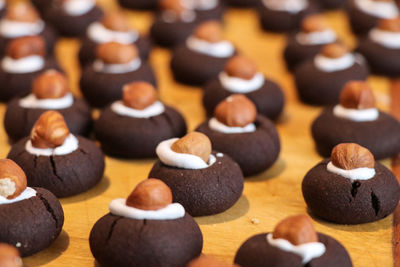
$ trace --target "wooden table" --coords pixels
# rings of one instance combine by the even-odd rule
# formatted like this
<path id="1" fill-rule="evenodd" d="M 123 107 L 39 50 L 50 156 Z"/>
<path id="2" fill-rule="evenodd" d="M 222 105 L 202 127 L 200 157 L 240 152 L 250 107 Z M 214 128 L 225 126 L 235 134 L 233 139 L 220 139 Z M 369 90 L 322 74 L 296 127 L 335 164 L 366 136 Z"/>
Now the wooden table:
<path id="1" fill-rule="evenodd" d="M 308 170 L 321 160 L 315 150 L 310 133 L 310 124 L 321 109 L 301 104 L 297 99 L 292 77 L 285 69 L 281 57 L 286 37 L 282 35 L 264 33 L 260 30 L 255 12 L 248 10 L 230 10 L 226 15 L 226 36 L 236 44 L 242 51 L 256 62 L 263 73 L 280 84 L 284 89 L 287 100 L 285 112 L 277 126 L 281 137 L 282 149 L 279 160 L 270 170 L 258 176 L 246 180 L 243 195 L 235 206 L 222 214 L 196 219 L 200 226 L 204 236 L 204 253 L 214 255 L 226 261 L 232 261 L 236 251 L 243 241 L 254 234 L 272 230 L 276 223 L 287 216 L 307 212 L 301 191 L 301 181 Z M 127 196 L 138 182 L 146 178 L 154 160 L 131 161 L 114 159 L 107 156 L 105 178 L 94 188 L 86 193 L 61 200 L 65 214 L 65 222 L 62 234 L 51 247 L 40 253 L 25 259 L 25 263 L 31 266 L 75 266 L 94 266 L 95 262 L 89 248 L 88 237 L 93 224 L 102 216 L 108 212 L 108 204 L 112 199 Z M 392 247 L 392 215 L 378 222 L 352 226 L 336 225 L 315 219 L 316 229 L 337 239 L 347 248 L 356 267 L 377 266 L 393 266 Z M 167 50 L 155 48 L 151 60 L 159 80 L 161 99 L 167 103 L 175 106 L 184 113 L 191 131 L 205 118 L 201 104 L 201 90 L 180 85 L 173 81 L 168 67 L 170 55 Z M 79 47 L 79 41 L 62 39 L 57 46 L 57 55 L 68 72 L 74 92 L 79 94 L 77 87 L 79 75 L 76 54 Z M 349 45 L 354 45 L 354 40 L 350 34 L 345 16 L 341 11 L 325 14 L 329 22 Z M 369 80 L 374 87 L 380 107 L 386 111 L 389 107 L 389 83 L 385 78 L 373 77 Z M 134 26 L 143 32 L 147 31 L 152 18 L 150 13 L 127 12 Z M 9 147 L 4 130 L 1 126 L 0 133 L 0 157 L 6 157 Z M 116 8 L 116 4 L 105 0 L 100 4 L 109 9 Z M 0 116 L 4 115 L 5 105 L 0 105 Z M 390 161 L 386 160 L 385 164 L 390 167 Z"/>

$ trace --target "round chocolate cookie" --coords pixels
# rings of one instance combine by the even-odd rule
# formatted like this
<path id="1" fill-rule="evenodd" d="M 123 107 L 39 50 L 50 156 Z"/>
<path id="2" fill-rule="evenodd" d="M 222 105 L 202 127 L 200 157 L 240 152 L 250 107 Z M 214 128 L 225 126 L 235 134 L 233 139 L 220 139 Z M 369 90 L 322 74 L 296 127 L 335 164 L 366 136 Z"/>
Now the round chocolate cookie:
<path id="1" fill-rule="evenodd" d="M 123 116 L 116 113 L 109 106 L 104 110 L 95 124 L 95 136 L 100 141 L 102 149 L 106 154 L 117 157 L 128 158 L 147 158 L 156 157 L 155 149 L 160 142 L 171 138 L 184 136 L 186 133 L 186 122 L 180 113 L 171 107 L 165 105 L 165 110 L 162 114 L 148 118 L 136 118 L 128 116 Z"/>
<path id="2" fill-rule="evenodd" d="M 316 118 L 312 125 L 312 135 L 315 142 L 318 153 L 324 157 L 330 156 L 332 149 L 337 145 L 341 143 L 356 143 L 369 149 L 376 159 L 382 159 L 397 155 L 400 151 L 400 144 L 397 139 L 400 135 L 400 123 L 394 118 L 386 113 L 380 112 L 377 121 L 358 122 L 338 117 L 333 114 L 333 108 L 331 107 L 324 110 L 321 115 Z"/>
<path id="3" fill-rule="evenodd" d="M 237 252 L 235 257 L 234 262 L 242 267 L 265 267 L 266 265 L 272 267 L 301 267 L 305 266 L 314 267 L 335 267 L 339 266 L 344 267 L 351 267 L 353 266 L 349 255 L 345 248 L 335 239 L 322 233 L 318 233 L 318 240 L 325 245 L 326 249 L 325 253 L 321 257 L 313 259 L 308 264 L 302 264 L 302 260 L 301 257 L 293 253 L 282 250 L 269 244 L 267 240 L 267 233 L 262 233 L 252 237 L 243 243 Z"/>
<path id="4" fill-rule="evenodd" d="M 261 3 L 261 0 L 224 0 L 231 6 L 241 8 L 246 8 L 255 7 Z"/>
<path id="5" fill-rule="evenodd" d="M 366 13 L 358 8 L 356 4 L 355 5 L 355 0 L 349 0 L 349 4 L 347 9 L 347 13 L 351 29 L 352 29 L 353 33 L 357 34 L 358 35 L 364 35 L 368 33 L 371 29 L 377 25 L 379 18 Z"/>
<path id="6" fill-rule="evenodd" d="M 29 139 L 29 137 L 22 139 L 12 146 L 7 158 L 11 159 L 17 163 L 24 171 L 28 177 L 28 186 L 39 186 L 47 189 L 60 198 L 75 195 L 87 191 L 98 183 L 103 176 L 105 166 L 104 157 L 100 149 L 91 141 L 83 137 L 77 136 L 79 143 L 79 147 L 74 151 L 65 155 L 43 156 L 37 156 L 28 152 L 24 146 Z"/>
<path id="7" fill-rule="evenodd" d="M 118 0 L 118 3 L 123 7 L 128 9 L 147 10 L 154 10 L 156 9 L 158 4 L 158 0 Z"/>
<path id="8" fill-rule="evenodd" d="M 0 204 L 0 242 L 4 242 L 16 246 L 23 257 L 29 256 L 42 250 L 50 246 L 53 241 L 57 238 L 61 231 L 64 221 L 64 216 L 62 207 L 58 199 L 50 192 L 42 188 L 32 188 L 36 190 L 36 196 L 20 201 L 8 204 Z"/>
<path id="9" fill-rule="evenodd" d="M 4 118 L 4 124 L 5 130 L 9 138 L 14 142 L 29 135 L 33 126 L 40 116 L 50 109 L 28 108 L 21 107 L 19 103 L 20 99 L 15 99 L 8 103 Z M 92 123 L 91 110 L 87 103 L 83 100 L 74 98 L 74 102 L 71 107 L 56 110 L 63 115 L 70 131 L 74 134 L 88 136 L 91 130 Z"/>
<path id="10" fill-rule="evenodd" d="M 385 217 L 392 213 L 397 206 L 400 196 L 400 188 L 396 178 L 390 170 L 378 162 L 375 162 L 375 169 L 376 173 L 374 177 L 368 180 L 358 180 L 352 181 L 337 174 L 327 171 L 327 165 L 330 160 L 325 159 L 309 171 L 306 175 L 302 183 L 302 190 L 305 201 L 312 214 L 329 221 L 341 224 L 358 224 L 376 221 Z"/>
<path id="11" fill-rule="evenodd" d="M 109 213 L 98 220 L 91 231 L 89 239 L 90 247 L 93 255 L 100 264 L 106 266 L 133 267 L 157 267 L 161 266 L 166 267 L 185 267 L 188 262 L 194 258 L 198 257 L 201 253 L 203 245 L 203 239 L 201 231 L 199 227 L 192 217 L 187 214 L 182 218 L 170 220 L 137 220 L 114 215 Z"/>
<path id="12" fill-rule="evenodd" d="M 197 20 L 201 22 L 209 20 L 222 20 L 224 14 L 226 9 L 226 5 L 224 1 L 225 0 L 219 0 L 219 2 L 217 6 L 212 9 L 206 10 L 196 10 L 196 12 Z"/>
<path id="13" fill-rule="evenodd" d="M 209 137 L 212 143 L 212 147 L 216 150 L 227 154 L 235 160 L 239 165 L 244 175 L 249 176 L 254 175 L 263 171 L 270 167 L 278 158 L 280 150 L 280 142 L 278 134 L 272 122 L 266 118 L 259 115 L 254 123 L 257 128 L 255 132 L 231 134 L 222 133 L 214 130 L 209 127 L 209 121 L 204 122 L 195 130 L 202 133 L 203 133 Z"/>
<path id="14" fill-rule="evenodd" d="M 283 93 L 279 86 L 275 82 L 265 79 L 264 85 L 259 89 L 249 93 L 243 94 L 247 97 L 255 104 L 257 109 L 258 113 L 267 117 L 275 121 L 281 114 L 284 108 L 285 98 Z M 212 116 L 213 113 L 216 106 L 223 100 L 234 93 L 227 90 L 223 86 L 218 78 L 216 78 L 209 82 L 204 88 L 204 92 L 202 101 L 208 117 Z"/>
<path id="15" fill-rule="evenodd" d="M 202 216 L 211 215 L 223 212 L 233 206 L 242 195 L 243 187 L 243 177 L 242 172 L 238 164 L 232 160 L 229 156 L 225 155 L 218 157 L 215 151 L 212 153 L 216 158 L 216 162 L 207 168 L 201 169 L 184 169 L 167 166 L 159 160 L 155 163 L 149 175 L 150 178 L 157 178 L 163 181 L 171 188 L 173 195 L 173 201 L 182 204 L 187 212 L 193 216 Z"/>
<path id="16" fill-rule="evenodd" d="M 82 94 L 90 105 L 96 107 L 103 107 L 110 103 L 122 99 L 122 87 L 126 84 L 135 81 L 147 81 L 156 87 L 156 79 L 149 63 L 145 61 L 142 61 L 142 65 L 136 71 L 125 73 L 108 73 L 95 71 L 91 63 L 84 68 L 80 82 L 80 86 Z"/>
<path id="17" fill-rule="evenodd" d="M 352 80 L 366 80 L 369 74 L 368 68 L 360 58 L 359 55 L 356 55 L 356 62 L 350 67 L 346 69 L 332 72 L 325 72 L 318 69 L 313 60 L 309 60 L 301 64 L 295 68 L 294 73 L 297 90 L 299 96 L 302 101 L 308 104 L 315 105 L 332 105 L 338 103 L 341 90 L 346 83 Z"/>
<path id="18" fill-rule="evenodd" d="M 329 9 L 327 10 L 343 8 L 347 5 L 348 1 L 349 0 L 318 0 L 315 2 L 318 2 L 320 6 L 324 9 Z"/>

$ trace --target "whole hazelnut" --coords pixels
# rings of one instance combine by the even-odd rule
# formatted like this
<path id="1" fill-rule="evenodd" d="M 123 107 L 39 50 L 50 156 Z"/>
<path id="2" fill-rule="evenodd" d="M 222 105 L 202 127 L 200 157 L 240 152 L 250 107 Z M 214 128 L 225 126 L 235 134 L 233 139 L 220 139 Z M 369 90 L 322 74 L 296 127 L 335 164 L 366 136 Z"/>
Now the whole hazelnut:
<path id="1" fill-rule="evenodd" d="M 284 239 L 288 241 L 294 245 L 299 245 L 314 242 L 318 242 L 318 237 L 311 220 L 307 215 L 301 214 L 303 215 L 297 215 L 288 217 L 277 224 L 273 232 L 273 239 Z"/>
<path id="2" fill-rule="evenodd" d="M 201 158 L 204 162 L 208 163 L 210 155 L 212 151 L 211 141 L 207 136 L 201 133 L 196 132 L 189 133 L 172 144 L 171 149 L 177 153 L 190 154 L 195 155 Z"/>
<path id="3" fill-rule="evenodd" d="M 126 201 L 126 205 L 132 207 L 143 210 L 156 210 L 161 209 L 171 204 L 173 199 L 171 189 L 162 181 L 158 179 L 149 178 L 139 183 L 129 196 Z"/>
<path id="4" fill-rule="evenodd" d="M 15 247 L 5 243 L 0 243 L 0 266 L 3 267 L 22 267 L 23 263 L 19 252 Z"/>
<path id="5" fill-rule="evenodd" d="M 27 37 L 22 37 L 14 39 L 8 44 L 7 51 L 7 55 L 14 59 L 18 59 L 23 58 L 34 55 L 37 55 L 43 57 L 45 56 L 46 49 L 45 44 L 43 37 L 39 36 L 25 36 Z"/>
<path id="6" fill-rule="evenodd" d="M 331 154 L 331 161 L 333 165 L 339 168 L 347 170 L 355 169 L 360 168 L 374 168 L 375 164 L 375 160 L 373 154 L 366 148 L 354 143 L 343 143 L 334 147 Z"/>
<path id="7" fill-rule="evenodd" d="M 98 45 L 96 50 L 97 58 L 102 60 L 105 64 L 125 64 L 130 62 L 134 59 L 138 57 L 138 52 L 137 47 L 133 44 L 123 44 L 115 42 L 111 42 Z"/>
<path id="8" fill-rule="evenodd" d="M 47 111 L 41 115 L 34 125 L 31 131 L 30 137 L 33 147 L 40 148 L 54 148 L 62 145 L 70 133 L 66 123 L 63 117 L 59 112 L 55 111 Z"/>
<path id="9" fill-rule="evenodd" d="M 159 8 L 162 10 L 167 11 L 172 11 L 177 14 L 180 14 L 186 10 L 188 9 L 182 4 L 182 0 L 160 0 L 159 3 Z"/>
<path id="10" fill-rule="evenodd" d="M 11 4 L 11 5 L 7 7 L 7 12 L 5 16 L 8 20 L 23 22 L 32 23 L 37 22 L 40 18 L 40 17 L 38 13 L 34 7 L 28 2 L 16 2 L 15 4 Z"/>
<path id="11" fill-rule="evenodd" d="M 220 22 L 212 20 L 204 22 L 197 27 L 194 33 L 194 36 L 199 39 L 204 40 L 210 43 L 215 43 L 219 42 L 223 40 L 223 36 L 222 29 Z"/>
<path id="12" fill-rule="evenodd" d="M 68 82 L 65 75 L 53 69 L 51 69 L 44 72 L 35 79 L 34 78 L 32 89 L 33 94 L 39 99 L 56 99 L 64 97 L 69 91 Z"/>
<path id="13" fill-rule="evenodd" d="M 315 15 L 310 15 L 303 19 L 301 24 L 302 30 L 303 31 L 307 33 L 318 32 L 324 31 L 325 30 L 329 28 L 325 21 L 324 17 L 322 15 L 314 14 Z"/>
<path id="14" fill-rule="evenodd" d="M 340 97 L 340 103 L 343 107 L 351 109 L 367 109 L 375 107 L 375 98 L 372 90 L 366 81 L 351 81 L 346 84 L 342 90 Z"/>
<path id="15" fill-rule="evenodd" d="M 216 257 L 209 256 L 202 254 L 197 258 L 191 261 L 186 267 L 239 267 L 238 265 L 234 264 L 228 264 L 220 261 L 215 258 Z"/>
<path id="16" fill-rule="evenodd" d="M 328 44 L 323 47 L 321 52 L 323 56 L 334 59 L 342 57 L 345 55 L 349 52 L 348 48 L 344 45 L 340 43 L 330 43 L 332 44 Z"/>
<path id="17" fill-rule="evenodd" d="M 396 17 L 398 18 L 388 19 L 383 19 L 379 20 L 378 24 L 378 28 L 385 31 L 396 32 L 400 32 L 400 17 Z"/>
<path id="18" fill-rule="evenodd" d="M 233 57 L 227 62 L 227 63 L 225 67 L 225 71 L 229 76 L 243 79 L 248 80 L 252 79 L 257 73 L 258 71 L 256 65 L 249 59 L 243 56 L 238 55 Z"/>
<path id="19" fill-rule="evenodd" d="M 146 82 L 131 82 L 133 83 L 126 84 L 123 88 L 123 101 L 124 105 L 134 109 L 143 110 L 151 105 L 156 102 L 157 98 L 157 93 L 154 87 L 150 83 Z"/>
<path id="20" fill-rule="evenodd" d="M 27 185 L 27 181 L 26 176 L 24 172 L 14 161 L 7 159 L 0 159 L 0 196 L 4 197 L 8 199 L 13 199 L 17 197 L 26 189 Z"/>
<path id="21" fill-rule="evenodd" d="M 118 12 L 111 12 L 107 14 L 106 15 L 101 22 L 102 22 L 103 26 L 113 31 L 124 32 L 130 31 L 130 27 L 128 22 L 126 18 L 122 13 L 117 11 Z"/>
<path id="22" fill-rule="evenodd" d="M 218 104 L 215 109 L 214 114 L 217 120 L 226 125 L 232 127 L 243 127 L 255 121 L 257 115 L 257 111 L 256 107 L 252 101 L 245 96 L 241 94 L 235 94 L 230 96 Z"/>

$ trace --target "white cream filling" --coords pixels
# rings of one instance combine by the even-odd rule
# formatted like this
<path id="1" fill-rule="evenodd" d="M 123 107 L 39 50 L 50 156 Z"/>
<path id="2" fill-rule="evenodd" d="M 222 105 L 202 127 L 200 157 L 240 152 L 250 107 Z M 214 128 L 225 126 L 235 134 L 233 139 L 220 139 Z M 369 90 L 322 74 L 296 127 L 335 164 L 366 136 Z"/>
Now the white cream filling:
<path id="1" fill-rule="evenodd" d="M 62 5 L 64 12 L 71 16 L 79 16 L 83 15 L 87 13 L 94 8 L 95 4 L 95 0 L 66 0 L 68 1 L 64 1 Z"/>
<path id="2" fill-rule="evenodd" d="M 214 117 L 210 119 L 208 124 L 211 129 L 215 131 L 227 134 L 245 133 L 254 132 L 256 131 L 256 127 L 254 123 L 251 123 L 243 127 L 230 127 L 220 122 L 215 118 Z"/>
<path id="3" fill-rule="evenodd" d="M 19 100 L 19 105 L 24 108 L 41 109 L 53 109 L 51 110 L 63 109 L 71 107 L 73 105 L 74 101 L 73 94 L 69 93 L 67 94 L 61 98 L 55 99 L 38 99 L 34 94 L 30 94 L 27 96 Z"/>
<path id="4" fill-rule="evenodd" d="M 109 29 L 105 28 L 103 24 L 98 22 L 93 22 L 95 23 L 90 24 L 87 30 L 87 34 L 89 38 L 93 41 L 97 43 L 101 43 L 116 42 L 124 44 L 130 44 L 136 42 L 139 36 L 138 32 L 134 30 L 130 30 L 126 32 L 113 31 Z"/>
<path id="5" fill-rule="evenodd" d="M 78 149 L 79 143 L 78 139 L 72 134 L 70 134 L 65 140 L 63 144 L 61 146 L 54 148 L 44 148 L 46 149 L 32 147 L 33 146 L 30 140 L 26 141 L 25 148 L 28 153 L 38 156 L 53 156 L 64 155 L 69 154 Z"/>
<path id="6" fill-rule="evenodd" d="M 161 114 L 165 111 L 165 107 L 164 106 L 160 101 L 157 101 L 148 107 L 142 110 L 135 109 L 125 106 L 122 101 L 115 101 L 111 106 L 112 111 L 119 115 L 131 117 L 136 118 L 148 118 L 160 115 Z"/>
<path id="7" fill-rule="evenodd" d="M 192 10 L 187 10 L 183 11 L 180 15 L 173 11 L 167 10 L 166 10 L 162 12 L 161 16 L 163 21 L 167 23 L 173 23 L 179 21 L 186 22 L 184 23 L 189 23 L 194 21 L 196 17 L 196 13 Z"/>
<path id="8" fill-rule="evenodd" d="M 365 167 L 348 170 L 342 169 L 338 167 L 337 167 L 331 162 L 330 161 L 327 165 L 327 170 L 332 173 L 334 173 L 348 179 L 352 181 L 357 180 L 368 180 L 374 177 L 376 173 L 375 169 L 373 168 L 369 168 Z"/>
<path id="9" fill-rule="evenodd" d="M 119 74 L 122 73 L 126 73 L 135 71 L 139 69 L 141 65 L 141 60 L 140 58 L 136 58 L 131 61 L 125 64 L 107 64 L 102 61 L 102 60 L 98 59 L 93 62 L 93 66 L 94 70 L 98 72 L 111 73 Z"/>
<path id="10" fill-rule="evenodd" d="M 193 6 L 195 10 L 204 11 L 213 9 L 217 7 L 219 3 L 219 0 L 192 0 L 193 2 L 192 6 Z"/>
<path id="11" fill-rule="evenodd" d="M 303 32 L 296 34 L 296 40 L 299 44 L 306 45 L 314 45 L 327 44 L 335 42 L 337 40 L 337 36 L 335 32 L 331 29 L 327 29 L 327 30 L 316 32 L 307 33 Z"/>
<path id="12" fill-rule="evenodd" d="M 36 190 L 32 189 L 34 188 L 27 187 L 19 196 L 13 199 L 9 199 L 5 198 L 2 196 L 0 196 L 0 205 L 5 204 L 9 204 L 17 202 L 31 198 L 35 196 L 36 196 Z"/>
<path id="13" fill-rule="evenodd" d="M 157 210 L 143 210 L 132 207 L 126 205 L 126 199 L 120 198 L 112 201 L 109 205 L 109 209 L 111 214 L 128 218 L 132 219 L 143 220 L 171 220 L 178 219 L 184 217 L 185 213 L 185 209 L 181 204 L 177 203 L 173 203 L 161 209 Z"/>
<path id="14" fill-rule="evenodd" d="M 263 4 L 269 9 L 279 11 L 284 11 L 290 13 L 294 13 L 292 14 L 298 13 L 304 10 L 308 7 L 309 4 L 307 0 L 263 0 Z"/>
<path id="15" fill-rule="evenodd" d="M 348 53 L 343 56 L 339 58 L 332 58 L 326 57 L 320 54 L 315 57 L 314 59 L 314 63 L 316 67 L 320 70 L 324 72 L 332 72 L 344 70 L 349 68 L 355 64 L 356 60 L 354 55 L 350 53 Z"/>
<path id="16" fill-rule="evenodd" d="M 381 1 L 367 0 L 355 0 L 355 3 L 358 8 L 366 13 L 379 18 L 387 18 L 385 19 L 395 18 L 399 15 L 399 11 L 394 1 L 388 2 Z"/>
<path id="17" fill-rule="evenodd" d="M 219 58 L 226 58 L 231 57 L 234 53 L 235 49 L 232 43 L 228 41 L 222 41 L 215 43 L 211 43 L 204 40 L 202 40 L 193 36 L 191 36 L 186 40 L 186 44 L 188 48 L 196 52 L 214 57 Z"/>
<path id="18" fill-rule="evenodd" d="M 290 252 L 296 254 L 302 258 L 302 264 L 306 264 L 312 260 L 312 259 L 321 257 L 325 253 L 326 249 L 325 245 L 320 242 L 312 242 L 299 245 L 295 245 L 291 244 L 288 240 L 284 239 L 274 239 L 272 233 L 267 234 L 267 241 L 270 245 L 278 248 L 284 251 Z"/>
<path id="19" fill-rule="evenodd" d="M 208 163 L 204 162 L 201 158 L 195 155 L 190 154 L 178 153 L 171 149 L 172 144 L 180 138 L 173 138 L 164 141 L 159 144 L 156 149 L 156 153 L 162 163 L 169 166 L 174 167 L 185 169 L 202 169 L 207 168 L 214 164 L 216 160 L 215 156 L 211 154 Z"/>
<path id="20" fill-rule="evenodd" d="M 369 32 L 369 38 L 373 41 L 385 47 L 392 49 L 400 49 L 400 33 L 398 32 L 394 32 L 386 31 L 375 28 Z"/>
<path id="21" fill-rule="evenodd" d="M 30 73 L 38 71 L 44 68 L 45 63 L 45 59 L 42 57 L 37 55 L 33 55 L 31 56 L 30 56 L 18 59 L 14 59 L 10 57 L 6 56 L 2 59 L 1 64 L 4 71 L 10 73 Z"/>
<path id="22" fill-rule="evenodd" d="M 219 79 L 222 86 L 227 90 L 234 93 L 239 93 L 243 94 L 248 93 L 255 91 L 259 89 L 264 85 L 265 79 L 262 73 L 257 73 L 252 79 L 248 80 L 243 79 L 236 77 L 232 77 L 228 75 L 225 71 L 224 71 L 219 74 Z"/>
<path id="23" fill-rule="evenodd" d="M 35 22 L 23 22 L 5 19 L 0 20 L 0 32 L 1 36 L 8 38 L 14 38 L 26 36 L 31 36 L 40 34 L 44 29 L 45 25 L 45 23 L 41 20 L 39 20 Z"/>
<path id="24" fill-rule="evenodd" d="M 350 109 L 346 108 L 339 104 L 333 108 L 333 114 L 337 117 L 338 117 L 358 122 L 373 121 L 377 120 L 379 116 L 379 110 L 375 108 L 364 109 L 360 110 L 356 109 Z"/>

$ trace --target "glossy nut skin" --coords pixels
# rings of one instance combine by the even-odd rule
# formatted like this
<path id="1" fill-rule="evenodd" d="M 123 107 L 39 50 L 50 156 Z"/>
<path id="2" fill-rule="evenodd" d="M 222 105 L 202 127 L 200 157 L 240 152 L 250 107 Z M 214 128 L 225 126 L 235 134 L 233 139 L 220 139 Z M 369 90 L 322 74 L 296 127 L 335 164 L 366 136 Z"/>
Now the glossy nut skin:
<path id="1" fill-rule="evenodd" d="M 257 111 L 256 107 L 253 102 L 243 95 L 239 94 L 235 94 L 230 96 L 220 103 L 215 109 L 214 114 L 217 120 L 226 125 L 230 127 L 243 127 L 249 124 L 254 122 L 257 116 Z"/>
<path id="2" fill-rule="evenodd" d="M 332 164 L 339 168 L 343 169 L 348 170 L 359 168 L 374 168 L 375 164 L 375 160 L 373 154 L 367 149 L 357 144 L 353 143 L 343 143 L 334 147 L 332 151 L 331 158 Z"/>
<path id="3" fill-rule="evenodd" d="M 212 149 L 210 140 L 207 136 L 201 133 L 196 132 L 189 133 L 172 144 L 171 149 L 177 153 L 190 154 L 195 155 L 203 159 L 203 161 L 207 163 L 209 159 Z"/>
<path id="4" fill-rule="evenodd" d="M 158 179 L 150 178 L 139 183 L 129 196 L 126 201 L 126 205 L 132 207 L 143 210 L 158 210 L 164 208 L 172 203 L 172 194 L 171 190 L 165 183 Z"/>
<path id="5" fill-rule="evenodd" d="M 13 160 L 7 159 L 0 159 L 0 195 L 9 199 L 13 199 L 17 197 L 26 189 L 27 185 L 27 179 L 25 173 Z M 5 186 L 10 186 L 10 185 L 14 188 L 5 188 Z M 6 193 L 8 194 L 3 194 Z"/>
<path id="6" fill-rule="evenodd" d="M 283 239 L 288 240 L 291 244 L 295 245 L 299 245 L 312 242 L 318 242 L 318 237 L 311 220 L 309 216 L 301 214 L 302 215 L 291 216 L 285 219 L 278 223 L 274 230 L 273 235 L 273 239 Z"/>
<path id="7" fill-rule="evenodd" d="M 158 97 L 154 86 L 149 83 L 145 82 L 133 82 L 128 84 L 123 87 L 123 102 L 125 106 L 135 109 L 142 110 L 150 106 L 156 102 Z"/>

